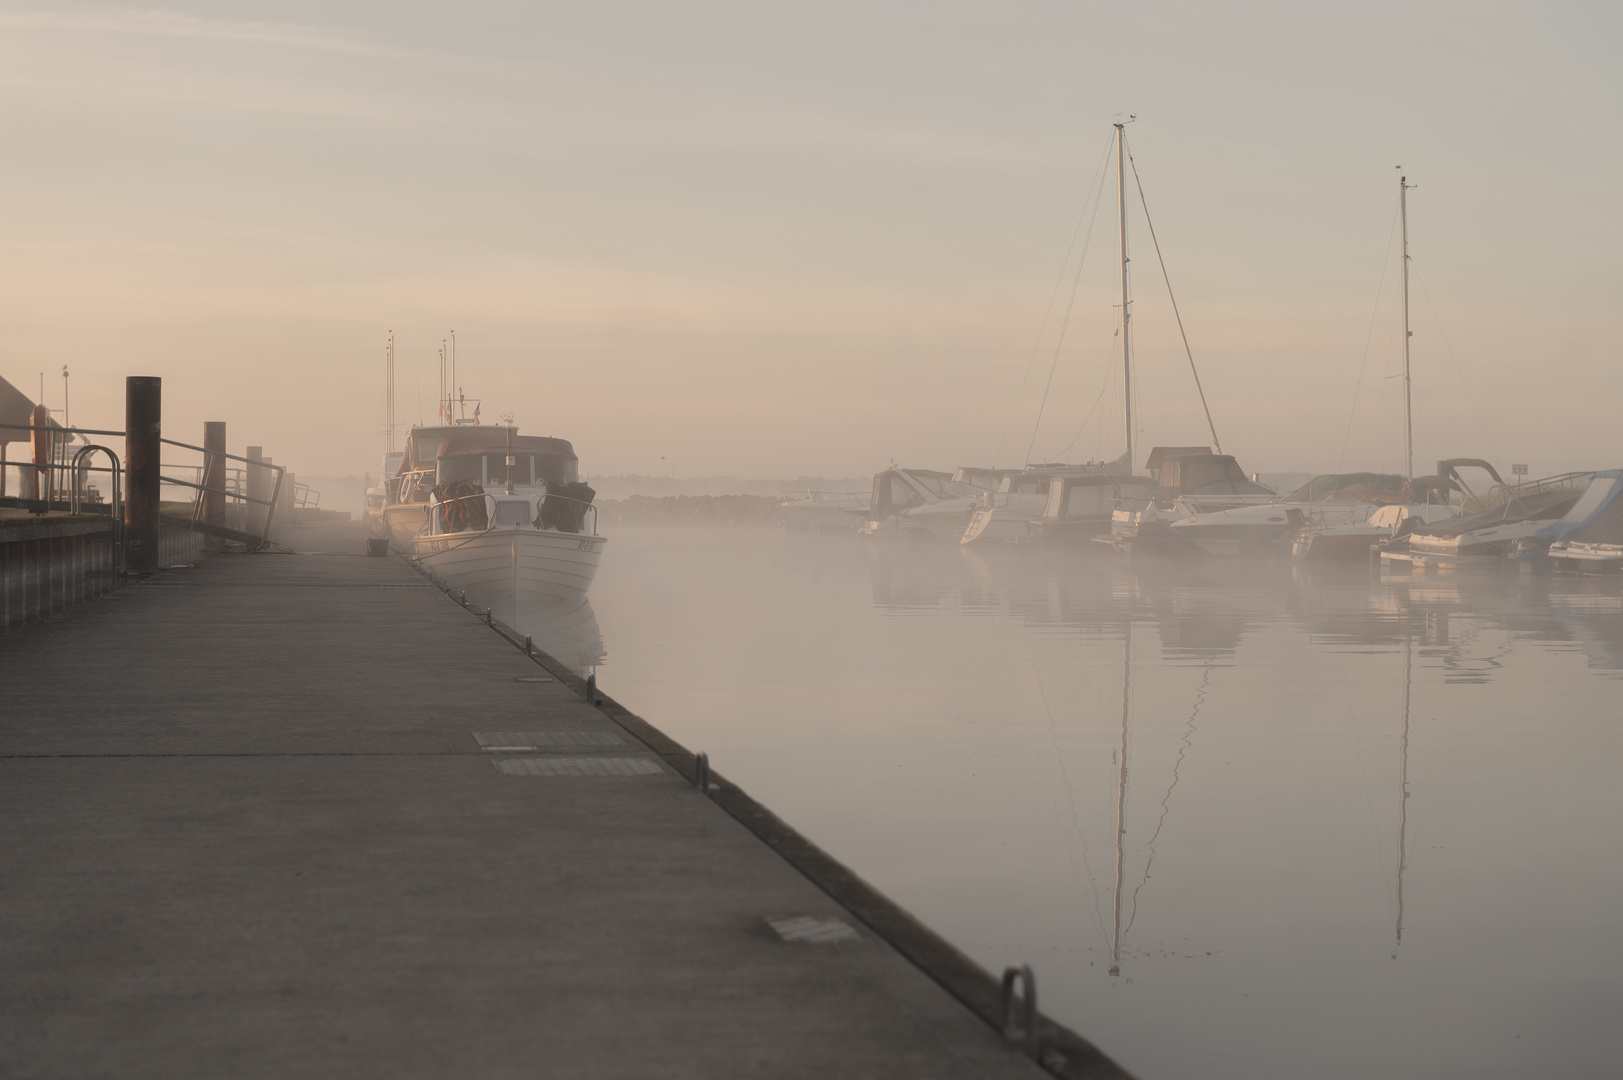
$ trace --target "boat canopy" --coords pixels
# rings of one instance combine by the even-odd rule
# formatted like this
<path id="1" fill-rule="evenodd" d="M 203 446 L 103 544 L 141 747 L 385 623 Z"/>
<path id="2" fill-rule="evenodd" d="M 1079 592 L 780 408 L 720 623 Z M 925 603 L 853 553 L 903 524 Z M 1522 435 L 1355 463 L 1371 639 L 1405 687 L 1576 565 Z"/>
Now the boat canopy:
<path id="1" fill-rule="evenodd" d="M 1264 495 L 1272 493 L 1270 489 L 1249 479 L 1232 455 L 1220 455 L 1197 452 L 1168 457 L 1159 464 L 1157 498 L 1181 495 Z"/>
<path id="2" fill-rule="evenodd" d="M 1314 477 L 1306 484 L 1281 499 L 1281 503 L 1315 503 L 1329 501 L 1394 501 L 1408 495 L 1408 480 L 1403 475 L 1366 472 L 1327 474 Z"/>
<path id="3" fill-rule="evenodd" d="M 1556 519 L 1568 513 L 1579 499 L 1580 493 L 1574 490 L 1556 489 L 1508 499 L 1502 504 L 1482 513 L 1450 518 L 1430 524 L 1419 524 L 1411 532 L 1418 536 L 1455 537 L 1480 529 L 1517 522 Z"/>
<path id="4" fill-rule="evenodd" d="M 1539 538 L 1553 542 L 1571 542 L 1597 544 L 1623 544 L 1623 470 L 1597 471 L 1585 490 L 1565 515 L 1536 534 Z"/>
<path id="5" fill-rule="evenodd" d="M 952 480 L 952 474 L 937 471 L 895 468 L 876 474 L 869 510 L 870 520 L 883 521 L 895 514 L 915 506 L 938 501 L 945 493 L 945 484 Z"/>
<path id="6" fill-rule="evenodd" d="M 1146 470 L 1153 476 L 1159 477 L 1160 470 L 1168 460 L 1187 455 L 1202 455 L 1211 456 L 1212 450 L 1211 446 L 1159 447 L 1153 448 L 1146 463 Z"/>

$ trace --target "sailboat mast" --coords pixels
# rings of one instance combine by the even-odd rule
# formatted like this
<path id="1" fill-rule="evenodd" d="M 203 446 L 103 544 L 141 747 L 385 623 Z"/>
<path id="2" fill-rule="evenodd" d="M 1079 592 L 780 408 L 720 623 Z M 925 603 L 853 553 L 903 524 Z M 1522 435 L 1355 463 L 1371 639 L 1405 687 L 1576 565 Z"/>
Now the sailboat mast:
<path id="1" fill-rule="evenodd" d="M 1116 123 L 1116 154 L 1118 162 L 1118 204 L 1122 318 L 1121 322 L 1125 431 L 1125 448 L 1127 460 L 1127 470 L 1130 475 L 1134 464 L 1130 339 L 1130 319 L 1127 241 L 1127 226 L 1125 180 L 1125 122 Z"/>
<path id="2" fill-rule="evenodd" d="M 1407 243 L 1406 195 L 1408 187 L 1405 176 L 1400 176 L 1400 213 L 1402 228 L 1402 273 L 1403 295 L 1403 370 L 1407 471 L 1407 477 L 1412 481 L 1414 474 L 1411 383 L 1410 376 L 1410 340 L 1412 333 L 1409 328 L 1410 323 L 1409 308 L 1409 257 Z"/>

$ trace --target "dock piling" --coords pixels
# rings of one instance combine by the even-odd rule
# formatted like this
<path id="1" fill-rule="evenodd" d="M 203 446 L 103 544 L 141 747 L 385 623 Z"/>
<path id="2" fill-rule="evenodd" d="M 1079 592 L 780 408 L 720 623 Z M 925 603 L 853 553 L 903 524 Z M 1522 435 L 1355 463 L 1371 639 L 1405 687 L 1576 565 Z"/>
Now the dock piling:
<path id="1" fill-rule="evenodd" d="M 709 779 L 710 775 L 708 753 L 700 751 L 695 756 L 695 785 L 702 794 L 708 796 L 710 786 Z"/>
<path id="2" fill-rule="evenodd" d="M 598 697 L 597 690 L 597 686 L 595 672 L 588 675 L 586 682 L 586 698 L 589 704 L 595 707 L 602 704 L 602 700 Z"/>
<path id="3" fill-rule="evenodd" d="M 247 446 L 245 456 L 248 460 L 245 475 L 246 494 L 249 500 L 267 500 L 270 493 L 270 470 L 263 467 L 264 455 L 262 446 Z M 250 501 L 244 504 L 244 531 L 256 534 L 263 532 L 267 507 L 261 502 Z"/>
<path id="4" fill-rule="evenodd" d="M 206 453 L 204 487 L 211 489 L 203 493 L 204 507 L 203 520 L 210 525 L 226 526 L 226 457 L 227 447 L 225 422 L 205 422 L 203 443 Z"/>
<path id="5" fill-rule="evenodd" d="M 161 417 L 161 378 L 146 376 L 131 376 L 126 379 L 125 523 L 126 571 L 133 573 L 155 573 L 159 568 Z"/>
<path id="6" fill-rule="evenodd" d="M 531 635 L 526 635 L 525 642 L 525 649 L 527 656 L 533 658 L 534 656 L 533 640 Z"/>

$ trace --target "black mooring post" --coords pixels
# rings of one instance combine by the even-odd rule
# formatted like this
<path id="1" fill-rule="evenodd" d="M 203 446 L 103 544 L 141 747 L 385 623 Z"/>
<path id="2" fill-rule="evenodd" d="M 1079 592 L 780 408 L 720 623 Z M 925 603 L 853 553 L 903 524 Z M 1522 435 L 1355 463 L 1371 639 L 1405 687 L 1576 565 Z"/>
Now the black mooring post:
<path id="1" fill-rule="evenodd" d="M 130 573 L 153 573 L 159 569 L 160 478 L 161 439 L 161 378 L 146 376 L 131 376 L 126 379 L 125 517 L 124 534 L 126 571 Z"/>

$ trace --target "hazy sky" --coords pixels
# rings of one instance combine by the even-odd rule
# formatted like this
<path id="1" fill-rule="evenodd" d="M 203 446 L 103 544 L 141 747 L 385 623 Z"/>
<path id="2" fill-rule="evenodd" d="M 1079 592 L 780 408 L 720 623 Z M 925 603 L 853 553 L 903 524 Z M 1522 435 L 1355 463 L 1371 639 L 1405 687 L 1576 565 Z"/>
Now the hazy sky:
<path id="1" fill-rule="evenodd" d="M 433 417 L 439 340 L 456 330 L 462 383 L 488 419 L 509 411 L 526 431 L 571 437 L 590 473 L 867 474 L 894 458 L 927 468 L 1023 459 L 1072 279 L 1038 337 L 1116 114 L 1137 113 L 1129 136 L 1223 443 L 1249 470 L 1400 468 L 1396 248 L 1388 257 L 1400 165 L 1418 187 L 1410 196 L 1417 462 L 1476 454 L 1542 471 L 1623 464 L 1615 405 L 1623 396 L 1623 212 L 1619 209 L 1622 18 L 1602 4 L 736 4 L 328 3 L 166 5 L 0 4 L 0 372 L 30 393 L 43 369 L 52 406 L 70 364 L 76 423 L 121 427 L 123 375 L 164 377 L 167 435 L 192 440 L 206 418 L 227 420 L 233 451 L 250 441 L 305 474 L 374 469 L 379 455 L 384 337 L 396 332 L 401 418 Z M 1115 456 L 1122 431 L 1113 334 L 1114 177 L 1109 178 L 1033 458 Z M 1141 216 L 1134 214 L 1141 447 L 1204 441 L 1204 425 Z"/>

